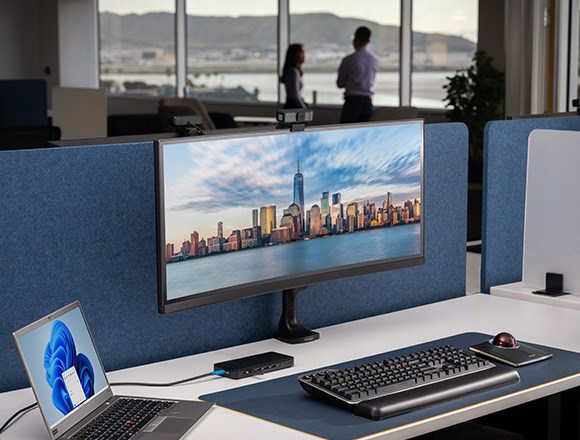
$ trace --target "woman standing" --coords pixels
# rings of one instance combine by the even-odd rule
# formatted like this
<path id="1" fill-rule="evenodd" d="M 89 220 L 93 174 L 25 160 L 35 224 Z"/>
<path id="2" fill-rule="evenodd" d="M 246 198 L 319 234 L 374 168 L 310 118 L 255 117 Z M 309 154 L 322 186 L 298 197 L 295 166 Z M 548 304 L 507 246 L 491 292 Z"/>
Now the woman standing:
<path id="1" fill-rule="evenodd" d="M 285 85 L 286 97 L 284 108 L 288 109 L 297 108 L 308 108 L 302 97 L 302 90 L 303 86 L 302 77 L 303 73 L 301 67 L 305 60 L 305 52 L 302 44 L 296 44 L 298 43 L 289 45 L 287 51 L 280 81 Z"/>

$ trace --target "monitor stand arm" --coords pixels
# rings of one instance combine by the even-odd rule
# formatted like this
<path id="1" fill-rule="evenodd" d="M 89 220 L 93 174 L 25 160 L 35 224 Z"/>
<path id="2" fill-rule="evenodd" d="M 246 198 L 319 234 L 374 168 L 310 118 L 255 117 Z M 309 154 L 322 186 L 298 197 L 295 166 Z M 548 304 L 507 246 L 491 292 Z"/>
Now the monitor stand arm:
<path id="1" fill-rule="evenodd" d="M 294 344 L 313 341 L 319 338 L 319 333 L 306 329 L 299 323 L 297 316 L 297 305 L 296 298 L 298 294 L 303 288 L 295 288 L 293 289 L 282 290 L 283 297 L 282 312 L 279 323 L 278 328 L 274 334 L 274 337 L 279 340 L 287 343 Z"/>

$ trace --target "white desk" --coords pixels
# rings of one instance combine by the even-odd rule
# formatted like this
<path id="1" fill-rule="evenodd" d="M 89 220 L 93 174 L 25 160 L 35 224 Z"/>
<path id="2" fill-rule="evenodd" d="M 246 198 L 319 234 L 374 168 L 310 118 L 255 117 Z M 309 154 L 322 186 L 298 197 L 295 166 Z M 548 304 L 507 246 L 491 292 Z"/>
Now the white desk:
<path id="1" fill-rule="evenodd" d="M 562 296 L 552 297 L 547 295 L 533 294 L 532 289 L 524 287 L 521 281 L 513 283 L 491 287 L 490 291 L 491 295 L 512 298 L 539 303 L 571 308 L 580 310 L 580 294 L 576 293 Z"/>
<path id="2" fill-rule="evenodd" d="M 216 362 L 272 350 L 295 356 L 295 367 L 258 377 L 236 380 L 215 377 L 198 381 L 188 385 L 167 388 L 117 387 L 116 393 L 158 397 L 194 399 L 201 395 L 279 377 L 344 361 L 363 357 L 465 332 L 479 332 L 493 334 L 503 331 L 510 331 L 519 339 L 573 351 L 580 352 L 580 311 L 482 294 L 478 294 L 320 329 L 321 340 L 301 345 L 288 345 L 272 339 L 144 366 L 108 373 L 110 381 L 172 381 L 210 371 Z M 567 378 L 432 418 L 384 432 L 368 438 L 398 439 L 407 438 L 469 420 L 557 392 L 580 386 L 580 373 Z M 194 429 L 188 438 L 217 439 L 311 439 L 315 437 L 220 407 L 215 407 Z M 22 417 L 8 429 L 1 439 L 49 439 L 38 410 L 33 410 Z M 31 389 L 0 394 L 0 421 L 4 421 L 17 410 L 34 401 Z"/>

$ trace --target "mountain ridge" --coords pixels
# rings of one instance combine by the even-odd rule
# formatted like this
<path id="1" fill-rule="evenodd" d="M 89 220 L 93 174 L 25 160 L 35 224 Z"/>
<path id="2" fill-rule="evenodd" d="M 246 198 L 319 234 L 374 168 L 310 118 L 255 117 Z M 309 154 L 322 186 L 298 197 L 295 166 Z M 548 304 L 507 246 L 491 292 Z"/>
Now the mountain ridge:
<path id="1" fill-rule="evenodd" d="M 351 50 L 351 35 L 355 28 L 361 25 L 367 25 L 373 33 L 371 41 L 373 50 L 381 56 L 399 52 L 399 26 L 383 25 L 367 20 L 352 18 L 344 18 L 328 13 L 292 14 L 290 28 L 291 40 L 303 43 L 307 47 L 323 47 L 341 49 L 345 51 Z M 256 17 L 252 16 L 226 17 L 202 16 L 188 15 L 187 23 L 188 33 L 188 47 L 193 48 L 238 48 L 276 51 L 276 30 L 277 16 Z M 120 15 L 107 12 L 100 14 L 101 38 L 101 48 L 110 49 L 122 42 L 124 47 L 139 48 L 171 48 L 174 44 L 174 13 L 154 12 L 140 15 L 136 14 Z M 439 51 L 456 52 L 475 52 L 475 43 L 462 37 L 446 34 L 413 32 L 413 46 L 415 51 L 426 52 L 435 48 Z"/>

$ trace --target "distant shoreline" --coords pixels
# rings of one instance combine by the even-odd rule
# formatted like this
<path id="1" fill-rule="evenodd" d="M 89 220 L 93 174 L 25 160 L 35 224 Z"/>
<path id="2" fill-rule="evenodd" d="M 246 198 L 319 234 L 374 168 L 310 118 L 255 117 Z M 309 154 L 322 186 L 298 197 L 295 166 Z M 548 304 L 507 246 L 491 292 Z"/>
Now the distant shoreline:
<path id="1" fill-rule="evenodd" d="M 351 232 L 336 233 L 313 236 L 305 236 L 297 240 L 293 240 L 285 242 L 264 245 L 249 247 L 231 251 L 212 252 L 205 255 L 200 255 L 190 256 L 192 255 L 178 257 L 174 260 L 170 261 L 166 261 L 166 264 L 174 264 L 191 260 L 204 259 L 208 257 L 227 254 L 230 254 L 253 249 L 265 248 L 273 246 L 279 246 L 292 244 L 296 244 L 307 241 L 313 241 L 319 239 L 329 238 L 341 236 L 350 235 L 383 229 L 389 229 L 420 224 L 421 220 L 420 219 L 407 223 L 400 223 L 396 225 L 388 226 L 384 225 L 366 229 L 361 229 Z"/>

